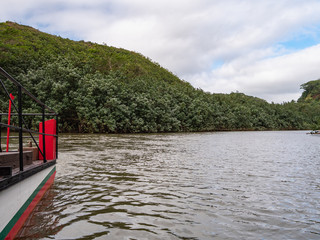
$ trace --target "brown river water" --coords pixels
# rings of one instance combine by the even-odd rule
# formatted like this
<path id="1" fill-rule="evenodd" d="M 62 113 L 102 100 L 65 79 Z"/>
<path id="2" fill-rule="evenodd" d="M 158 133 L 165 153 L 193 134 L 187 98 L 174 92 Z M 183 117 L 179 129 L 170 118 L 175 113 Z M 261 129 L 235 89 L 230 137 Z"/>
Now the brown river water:
<path id="1" fill-rule="evenodd" d="M 54 185 L 51 187 L 24 226 L 17 239 L 320 239 L 320 136 L 307 135 L 305 131 L 274 132 L 236 132 L 160 134 L 104 135 L 61 135 L 59 139 L 59 158 L 57 164 L 57 173 Z"/>

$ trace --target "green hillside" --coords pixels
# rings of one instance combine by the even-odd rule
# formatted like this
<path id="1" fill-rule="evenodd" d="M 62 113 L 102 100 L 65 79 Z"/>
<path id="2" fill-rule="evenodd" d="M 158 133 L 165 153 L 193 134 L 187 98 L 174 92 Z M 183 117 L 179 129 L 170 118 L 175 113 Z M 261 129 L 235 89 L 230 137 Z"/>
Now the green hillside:
<path id="1" fill-rule="evenodd" d="M 83 41 L 78 42 L 43 33 L 30 27 L 10 22 L 0 23 L 0 66 L 24 85 L 34 95 L 59 112 L 60 116 L 60 130 L 74 132 L 108 132 L 113 133 L 200 131 L 233 130 L 298 129 L 306 129 L 318 123 L 320 114 L 320 105 L 304 102 L 297 103 L 293 102 L 282 104 L 270 104 L 263 100 L 240 93 L 222 94 L 210 94 L 194 88 L 188 83 L 180 79 L 167 70 L 138 53 L 130 51 Z M 1 111 L 6 111 L 8 103 L 3 94 L 1 94 L 0 105 Z M 36 107 L 30 102 L 26 102 L 24 106 L 30 111 L 35 111 Z M 14 93 L 15 89 L 9 89 Z"/>
<path id="2" fill-rule="evenodd" d="M 305 90 L 304 91 L 298 101 L 300 102 L 307 101 L 309 102 L 314 101 L 320 101 L 320 79 L 312 81 L 310 81 L 301 85 L 301 89 Z"/>
<path id="3" fill-rule="evenodd" d="M 80 41 L 78 42 L 44 33 L 30 27 L 20 25 L 10 22 L 0 23 L 0 39 L 1 37 L 0 48 L 1 54 L 0 59 L 2 65 L 7 66 L 9 72 L 21 71 L 25 72 L 31 68 L 35 68 L 39 67 L 39 63 L 44 64 L 55 61 L 58 58 L 70 60 L 76 68 L 82 68 L 87 67 L 86 71 L 90 72 L 94 72 L 98 71 L 104 74 L 108 74 L 113 71 L 119 71 L 124 74 L 127 78 L 145 76 L 172 83 L 182 83 L 179 79 L 168 71 L 157 64 L 152 62 L 140 54 L 122 49 L 101 45 L 89 42 Z"/>

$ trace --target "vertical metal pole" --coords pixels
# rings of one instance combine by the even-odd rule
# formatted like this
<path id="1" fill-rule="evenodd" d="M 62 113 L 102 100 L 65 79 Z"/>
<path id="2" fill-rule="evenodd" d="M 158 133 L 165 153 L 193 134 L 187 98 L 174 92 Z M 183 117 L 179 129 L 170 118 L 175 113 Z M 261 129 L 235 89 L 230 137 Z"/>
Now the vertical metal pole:
<path id="1" fill-rule="evenodd" d="M 46 119 L 45 118 L 45 113 L 46 109 L 43 105 L 42 110 L 42 134 L 43 132 L 42 139 L 42 145 L 43 157 L 43 161 L 44 163 L 47 162 L 46 155 L 46 135 L 45 137 L 46 130 L 45 123 Z"/>
<path id="2" fill-rule="evenodd" d="M 58 159 L 58 115 L 56 115 L 56 159 Z"/>
<path id="3" fill-rule="evenodd" d="M 21 86 L 18 86 L 18 113 L 19 131 L 19 155 L 20 171 L 22 171 L 24 170 L 23 161 L 23 142 L 22 133 L 23 135 L 22 126 L 22 95 Z"/>

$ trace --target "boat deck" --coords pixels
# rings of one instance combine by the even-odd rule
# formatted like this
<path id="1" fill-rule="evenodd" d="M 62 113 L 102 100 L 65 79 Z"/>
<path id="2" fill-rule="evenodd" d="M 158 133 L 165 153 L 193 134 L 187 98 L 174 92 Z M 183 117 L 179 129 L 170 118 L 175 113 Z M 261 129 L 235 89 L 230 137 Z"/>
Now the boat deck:
<path id="1" fill-rule="evenodd" d="M 19 163 L 19 152 L 15 151 L 16 152 L 0 152 L 0 191 L 26 178 L 46 168 L 55 164 L 57 160 L 49 160 L 45 162 L 42 160 L 32 160 L 33 151 L 27 151 L 23 152 L 23 163 L 24 161 L 23 171 L 20 170 Z"/>

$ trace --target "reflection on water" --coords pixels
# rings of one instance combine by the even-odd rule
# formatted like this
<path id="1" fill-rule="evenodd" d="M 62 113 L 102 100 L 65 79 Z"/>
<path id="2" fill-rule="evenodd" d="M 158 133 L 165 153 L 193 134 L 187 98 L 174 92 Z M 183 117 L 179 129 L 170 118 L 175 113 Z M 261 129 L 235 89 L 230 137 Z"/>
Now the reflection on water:
<path id="1" fill-rule="evenodd" d="M 46 195 L 38 208 L 29 219 L 18 239 L 211 239 L 320 239 L 320 156 L 320 137 L 306 135 L 305 132 L 229 132 L 220 133 L 166 134 L 134 135 L 63 135 L 60 139 L 60 152 L 55 183 Z"/>

